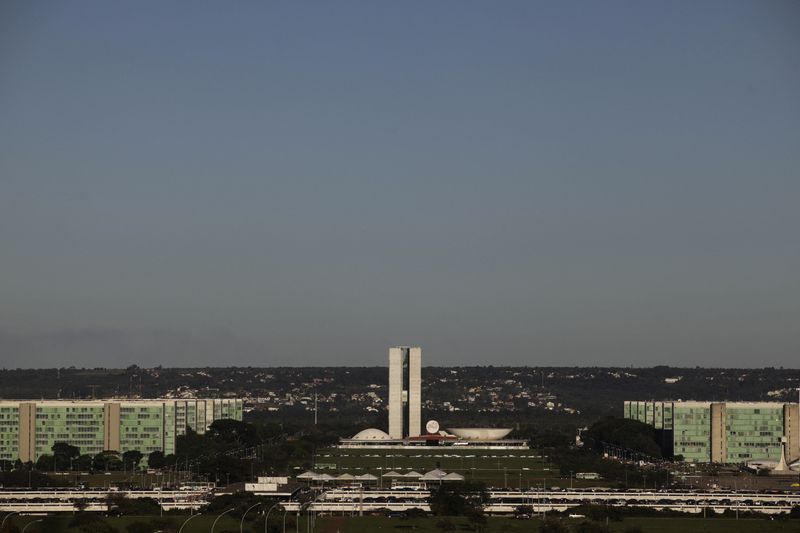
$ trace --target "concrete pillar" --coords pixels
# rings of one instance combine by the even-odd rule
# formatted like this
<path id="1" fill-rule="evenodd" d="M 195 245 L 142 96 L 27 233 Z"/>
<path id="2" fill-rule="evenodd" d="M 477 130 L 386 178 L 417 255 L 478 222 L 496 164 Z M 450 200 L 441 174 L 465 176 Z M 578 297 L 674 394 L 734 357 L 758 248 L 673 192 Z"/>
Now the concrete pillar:
<path id="1" fill-rule="evenodd" d="M 116 402 L 108 402 L 104 404 L 104 450 L 116 451 L 120 452 L 120 403 Z"/>
<path id="2" fill-rule="evenodd" d="M 800 406 L 796 403 L 786 403 L 784 406 L 784 436 L 786 439 L 786 451 L 787 455 L 786 459 L 790 463 L 800 458 Z"/>
<path id="3" fill-rule="evenodd" d="M 18 424 L 19 430 L 19 458 L 23 463 L 31 461 L 34 462 L 37 460 L 35 447 L 36 437 L 36 404 L 33 402 L 21 402 L 19 405 L 19 420 Z"/>
<path id="4" fill-rule="evenodd" d="M 725 403 L 711 403 L 711 426 L 710 430 L 711 436 L 711 461 L 717 463 L 726 463 L 728 459 L 727 456 L 727 441 L 726 418 L 726 407 Z"/>

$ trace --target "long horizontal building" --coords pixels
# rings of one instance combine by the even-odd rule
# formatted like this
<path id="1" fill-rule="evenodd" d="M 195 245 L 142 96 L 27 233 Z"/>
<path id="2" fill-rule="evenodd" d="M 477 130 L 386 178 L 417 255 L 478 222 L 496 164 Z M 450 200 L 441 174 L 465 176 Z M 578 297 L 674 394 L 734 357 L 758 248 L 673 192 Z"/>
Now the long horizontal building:
<path id="1" fill-rule="evenodd" d="M 780 457 L 783 438 L 786 443 L 787 460 L 792 461 L 800 457 L 800 420 L 797 403 L 761 402 L 643 401 L 624 401 L 624 417 L 649 424 L 658 429 L 666 455 L 683 456 L 685 461 L 698 462 L 739 463 L 760 460 L 777 461 Z"/>
<path id="2" fill-rule="evenodd" d="M 64 442 L 80 448 L 80 454 L 94 454 L 108 450 L 121 452 L 136 450 L 146 455 L 154 451 L 161 451 L 166 454 L 175 453 L 176 439 L 190 428 L 198 433 L 204 433 L 213 421 L 221 419 L 242 420 L 242 399 L 160 399 L 142 400 L 110 399 L 106 400 L 39 400 L 0 401 L 0 459 L 9 460 L 36 461 L 40 456 L 50 454 L 54 443 Z"/>

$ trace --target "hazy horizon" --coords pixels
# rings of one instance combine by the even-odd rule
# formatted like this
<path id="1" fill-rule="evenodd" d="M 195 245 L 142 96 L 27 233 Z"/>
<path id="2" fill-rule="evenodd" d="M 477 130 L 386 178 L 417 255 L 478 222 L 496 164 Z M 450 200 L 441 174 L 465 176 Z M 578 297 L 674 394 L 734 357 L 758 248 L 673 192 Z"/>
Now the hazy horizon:
<path id="1" fill-rule="evenodd" d="M 0 367 L 384 366 L 389 345 L 420 345 L 425 366 L 563 366 L 798 367 L 800 310 L 800 2 L 711 1 L 705 2 L 504 2 L 269 4 L 50 2 L 4 1 L 0 10 Z"/>

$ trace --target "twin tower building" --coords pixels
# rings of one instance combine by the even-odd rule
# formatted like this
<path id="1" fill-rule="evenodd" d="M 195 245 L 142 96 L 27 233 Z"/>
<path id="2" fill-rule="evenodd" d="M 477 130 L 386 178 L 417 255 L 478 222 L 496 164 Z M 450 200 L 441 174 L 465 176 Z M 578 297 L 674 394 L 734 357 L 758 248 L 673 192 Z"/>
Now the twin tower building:
<path id="1" fill-rule="evenodd" d="M 388 403 L 389 429 L 388 434 L 393 439 L 402 439 L 408 437 L 415 437 L 421 435 L 421 381 L 421 347 L 404 347 L 389 348 L 389 390 Z"/>

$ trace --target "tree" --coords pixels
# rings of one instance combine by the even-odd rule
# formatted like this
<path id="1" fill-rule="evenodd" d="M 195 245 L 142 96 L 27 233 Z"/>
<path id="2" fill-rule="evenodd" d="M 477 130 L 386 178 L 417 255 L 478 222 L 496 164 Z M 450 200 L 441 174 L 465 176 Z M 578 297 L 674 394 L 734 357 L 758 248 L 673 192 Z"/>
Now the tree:
<path id="1" fill-rule="evenodd" d="M 249 446 L 255 446 L 261 443 L 257 430 L 253 425 L 248 423 L 230 419 L 220 419 L 213 422 L 209 428 L 207 435 L 212 438 L 220 441 L 230 446 L 240 447 Z"/>
<path id="2" fill-rule="evenodd" d="M 125 469 L 129 465 L 133 468 L 138 468 L 140 462 L 143 457 L 143 455 L 140 451 L 136 450 L 127 450 L 122 455 L 122 460 Z"/>
<path id="3" fill-rule="evenodd" d="M 456 483 L 448 483 L 440 486 L 432 494 L 429 500 L 431 511 L 434 515 L 441 516 L 469 516 L 481 510 L 484 503 L 488 500 L 488 495 L 483 484 Z"/>
<path id="4" fill-rule="evenodd" d="M 77 512 L 80 513 L 84 512 L 88 507 L 89 503 L 89 501 L 85 499 L 82 498 L 74 500 L 73 505 Z"/>
<path id="5" fill-rule="evenodd" d="M 93 456 L 90 454 L 83 454 L 78 457 L 77 460 L 73 462 L 73 467 L 78 470 L 87 471 L 92 469 L 93 461 Z"/>
<path id="6" fill-rule="evenodd" d="M 123 496 L 114 503 L 114 510 L 120 515 L 147 516 L 157 515 L 160 511 L 160 505 L 158 501 L 152 498 L 128 498 Z"/>
<path id="7" fill-rule="evenodd" d="M 41 471 L 45 471 L 49 470 L 51 471 L 55 470 L 55 461 L 54 456 L 45 454 L 47 455 L 41 455 L 36 462 L 36 469 Z"/>
<path id="8" fill-rule="evenodd" d="M 657 458 L 662 457 L 661 449 L 657 441 L 655 428 L 645 423 L 635 420 L 611 417 L 607 417 L 595 423 L 584 433 L 585 441 L 593 446 L 595 450 L 602 451 L 604 443 L 610 443 Z"/>
<path id="9" fill-rule="evenodd" d="M 148 467 L 158 469 L 162 469 L 165 465 L 165 457 L 163 452 L 158 450 L 151 452 L 148 456 Z"/>
<path id="10" fill-rule="evenodd" d="M 65 442 L 56 442 L 51 448 L 55 461 L 56 468 L 60 470 L 65 470 L 72 467 L 74 460 L 80 456 L 80 448 L 69 444 Z"/>
<path id="11" fill-rule="evenodd" d="M 118 492 L 120 493 L 109 493 L 105 498 L 105 502 L 109 513 L 113 510 L 118 508 L 123 505 L 124 505 L 127 498 L 125 493 Z"/>
<path id="12" fill-rule="evenodd" d="M 486 516 L 483 511 L 482 507 L 478 506 L 472 506 L 467 508 L 466 513 L 467 518 L 477 531 L 481 532 L 485 527 L 488 521 Z"/>
<path id="13" fill-rule="evenodd" d="M 533 507 L 529 505 L 522 505 L 515 508 L 514 513 L 515 517 L 520 518 L 524 517 L 529 518 L 533 515 Z"/>
<path id="14" fill-rule="evenodd" d="M 106 450 L 95 455 L 93 459 L 93 467 L 95 470 L 112 471 L 121 470 L 122 466 L 122 461 L 117 451 Z"/>

